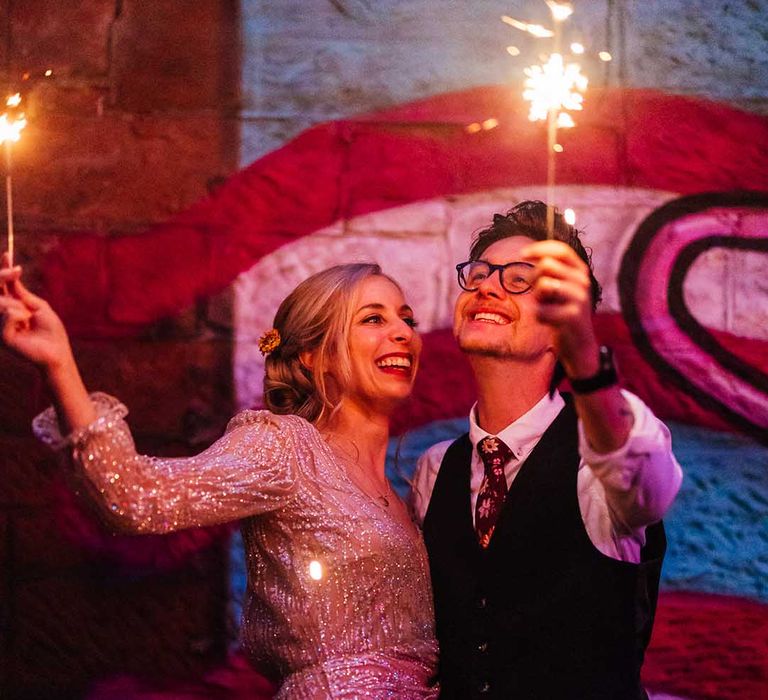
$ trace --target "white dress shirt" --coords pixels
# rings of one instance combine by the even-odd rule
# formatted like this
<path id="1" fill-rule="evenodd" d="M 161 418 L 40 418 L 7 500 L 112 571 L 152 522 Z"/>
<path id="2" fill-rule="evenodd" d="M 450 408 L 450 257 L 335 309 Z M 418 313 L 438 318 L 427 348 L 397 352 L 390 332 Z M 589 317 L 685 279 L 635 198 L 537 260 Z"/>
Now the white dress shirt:
<path id="1" fill-rule="evenodd" d="M 671 437 L 668 429 L 636 395 L 621 390 L 634 414 L 634 423 L 626 443 L 616 451 L 602 454 L 596 452 L 589 446 L 580 420 L 578 425 L 580 462 L 577 480 L 578 499 L 583 522 L 593 544 L 602 553 L 615 559 L 635 563 L 640 562 L 640 551 L 645 542 L 645 528 L 662 518 L 674 500 L 682 480 L 682 471 L 671 450 Z M 553 397 L 546 395 L 526 413 L 496 435 L 512 450 L 513 457 L 505 468 L 507 487 L 511 485 L 525 461 L 564 405 L 563 397 L 556 391 Z M 452 441 L 445 441 L 431 447 L 419 458 L 412 486 L 412 507 L 419 523 L 423 522 L 441 462 Z M 475 418 L 476 404 L 470 412 L 469 436 L 473 447 L 471 466 L 470 494 L 473 523 L 477 498 L 484 475 L 484 468 L 475 446 L 489 434 L 479 427 Z"/>

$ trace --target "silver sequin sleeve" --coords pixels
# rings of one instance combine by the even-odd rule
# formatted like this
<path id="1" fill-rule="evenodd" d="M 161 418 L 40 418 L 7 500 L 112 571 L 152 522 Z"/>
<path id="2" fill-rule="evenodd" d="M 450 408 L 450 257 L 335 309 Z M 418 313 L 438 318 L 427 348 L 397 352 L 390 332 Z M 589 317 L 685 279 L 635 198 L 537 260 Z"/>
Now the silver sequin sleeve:
<path id="1" fill-rule="evenodd" d="M 248 576 L 242 627 L 242 646 L 252 664 L 280 686 L 275 700 L 319 700 L 344 698 L 434 700 L 439 692 L 433 681 L 438 659 L 428 561 L 422 538 L 409 521 L 396 517 L 392 508 L 360 490 L 347 469 L 358 468 L 337 458 L 315 426 L 297 416 L 277 416 L 265 411 L 244 411 L 233 418 L 224 436 L 199 456 L 180 459 L 160 459 L 138 455 L 124 419 L 127 410 L 119 401 L 105 395 L 93 395 L 99 418 L 90 426 L 64 438 L 59 434 L 55 413 L 50 410 L 35 419 L 35 433 L 48 444 L 69 447 L 87 485 L 113 519 L 137 532 L 161 532 L 241 518 Z"/>
<path id="2" fill-rule="evenodd" d="M 108 520 L 119 529 L 140 533 L 163 533 L 186 528 L 228 522 L 279 508 L 288 503 L 295 493 L 296 470 L 292 431 L 284 429 L 283 418 L 264 411 L 244 411 L 231 420 L 224 436 L 199 455 L 180 458 L 159 458 L 138 454 L 130 431 L 124 420 L 127 410 L 119 401 L 105 394 L 91 394 L 98 416 L 92 424 L 65 437 L 60 433 L 54 409 L 50 408 L 34 420 L 33 429 L 38 438 L 55 448 L 70 447 L 75 465 L 83 472 L 85 485 L 103 508 Z"/>

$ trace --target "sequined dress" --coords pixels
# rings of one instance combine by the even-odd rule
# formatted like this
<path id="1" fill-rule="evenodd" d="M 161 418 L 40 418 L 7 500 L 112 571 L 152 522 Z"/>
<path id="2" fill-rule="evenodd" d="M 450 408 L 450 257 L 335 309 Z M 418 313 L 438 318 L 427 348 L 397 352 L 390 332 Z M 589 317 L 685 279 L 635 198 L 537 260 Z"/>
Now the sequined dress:
<path id="1" fill-rule="evenodd" d="M 400 523 L 350 481 L 345 468 L 313 425 L 298 416 L 278 416 L 266 411 L 243 411 L 232 419 L 224 436 L 201 454 L 190 458 L 156 458 L 137 454 L 125 418 L 126 406 L 104 394 L 93 394 L 99 417 L 93 424 L 61 439 L 52 408 L 37 417 L 33 427 L 39 438 L 54 447 L 71 446 L 75 462 L 87 476 L 84 481 L 117 527 L 141 533 L 160 533 L 242 519 L 248 581 L 242 628 L 242 645 L 257 668 L 281 684 L 276 698 L 437 698 L 437 689 L 430 685 L 437 659 L 430 580 L 425 548 L 418 533 Z"/>

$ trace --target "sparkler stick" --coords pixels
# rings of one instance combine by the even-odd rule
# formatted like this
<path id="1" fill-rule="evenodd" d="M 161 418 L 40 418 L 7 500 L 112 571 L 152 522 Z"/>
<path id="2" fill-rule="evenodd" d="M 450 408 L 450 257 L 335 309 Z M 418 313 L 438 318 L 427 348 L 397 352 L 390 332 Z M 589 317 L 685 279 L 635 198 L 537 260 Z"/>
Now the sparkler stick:
<path id="1" fill-rule="evenodd" d="M 555 146 L 557 139 L 558 118 L 560 110 L 560 106 L 550 105 L 548 110 L 547 149 L 547 189 L 546 193 L 547 215 L 547 233 L 548 239 L 554 239 L 555 190 L 556 172 L 556 157 Z M 554 20 L 553 55 L 561 56 L 561 50 L 562 22 L 573 12 L 570 3 L 559 3 L 552 0 L 546 0 Z"/>
<path id="2" fill-rule="evenodd" d="M 548 238 L 554 237 L 555 188 L 556 176 L 556 154 L 564 150 L 557 142 L 557 129 L 575 126 L 574 122 L 568 111 L 582 109 L 582 94 L 586 89 L 588 80 L 580 71 L 580 67 L 574 63 L 565 64 L 561 53 L 562 23 L 574 12 L 571 2 L 559 0 L 545 0 L 554 21 L 554 30 L 517 20 L 507 16 L 501 18 L 505 23 L 536 38 L 552 38 L 553 49 L 545 64 L 530 66 L 524 70 L 527 77 L 524 84 L 523 98 L 531 102 L 529 117 L 530 121 L 547 120 L 547 186 L 546 193 Z"/>
<path id="3" fill-rule="evenodd" d="M 23 112 L 11 118 L 7 112 L 0 116 L 0 143 L 5 144 L 6 186 L 7 220 L 7 247 L 9 258 L 9 266 L 13 266 L 14 252 L 13 201 L 12 192 L 12 144 L 20 139 L 20 133 L 27 124 Z M 15 110 L 21 104 L 21 95 L 17 93 L 7 99 L 6 106 Z"/>
<path id="4" fill-rule="evenodd" d="M 556 160 L 555 145 L 557 141 L 557 115 L 554 109 L 548 110 L 547 127 L 547 178 L 546 201 L 547 206 L 546 215 L 547 235 L 548 239 L 554 238 L 555 189 L 556 167 Z"/>
<path id="5" fill-rule="evenodd" d="M 11 141 L 6 139 L 5 146 L 6 183 L 7 221 L 7 247 L 9 263 L 9 267 L 13 267 L 14 253 L 14 239 L 13 216 L 12 182 L 11 169 L 11 164 L 12 160 L 11 153 Z"/>

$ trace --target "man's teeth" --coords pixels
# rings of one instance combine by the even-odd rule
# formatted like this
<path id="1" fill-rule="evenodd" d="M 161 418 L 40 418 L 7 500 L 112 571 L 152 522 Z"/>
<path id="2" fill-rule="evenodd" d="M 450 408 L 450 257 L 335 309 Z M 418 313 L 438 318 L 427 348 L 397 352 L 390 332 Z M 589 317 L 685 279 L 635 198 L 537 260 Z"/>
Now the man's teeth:
<path id="1" fill-rule="evenodd" d="M 411 368 L 411 361 L 409 358 L 399 357 L 390 357 L 377 361 L 377 366 L 382 367 L 388 367 Z"/>
<path id="2" fill-rule="evenodd" d="M 500 315 L 492 313 L 484 312 L 480 312 L 475 315 L 474 318 L 475 321 L 485 321 L 490 322 L 501 325 L 505 325 L 509 323 L 507 319 Z"/>

